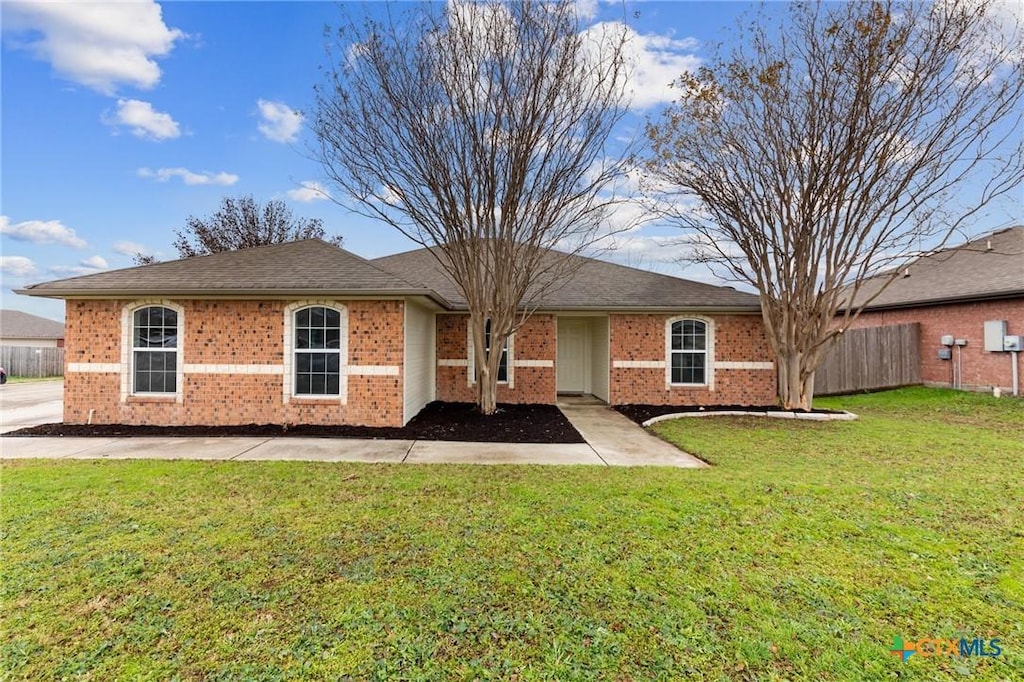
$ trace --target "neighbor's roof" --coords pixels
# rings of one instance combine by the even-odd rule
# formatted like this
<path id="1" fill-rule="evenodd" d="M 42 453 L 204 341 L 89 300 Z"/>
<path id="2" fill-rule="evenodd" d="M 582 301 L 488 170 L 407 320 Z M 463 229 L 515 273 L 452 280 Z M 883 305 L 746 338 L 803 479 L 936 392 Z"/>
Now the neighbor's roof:
<path id="1" fill-rule="evenodd" d="M 26 339 L 36 338 L 41 339 L 60 339 L 65 337 L 65 324 L 20 311 L 4 309 L 0 311 L 0 337 Z"/>
<path id="2" fill-rule="evenodd" d="M 369 261 L 319 239 L 318 238 L 195 257 L 29 285 L 18 293 L 58 298 L 84 298 L 150 295 L 166 297 L 194 296 L 313 295 L 421 295 L 433 297 L 441 305 L 447 305 L 436 293 L 385 270 Z"/>
<path id="3" fill-rule="evenodd" d="M 978 237 L 958 246 L 949 248 L 917 259 L 899 269 L 897 277 L 868 305 L 867 309 L 907 307 L 965 301 L 1008 298 L 1024 295 L 1024 226 L 1016 226 Z M 861 302 L 876 293 L 892 275 L 888 274 L 875 277 L 865 281 L 857 297 Z"/>
<path id="4" fill-rule="evenodd" d="M 759 296 L 727 287 L 717 286 L 624 266 L 581 256 L 568 256 L 573 261 L 570 267 L 572 275 L 563 285 L 546 292 L 540 302 L 541 309 L 557 310 L 650 309 L 654 310 L 703 309 L 724 309 L 751 312 L 760 310 Z M 375 259 L 371 262 L 435 290 L 459 309 L 466 309 L 465 298 L 449 278 L 431 251 L 425 248 Z M 562 256 L 557 252 L 551 252 L 552 257 Z"/>

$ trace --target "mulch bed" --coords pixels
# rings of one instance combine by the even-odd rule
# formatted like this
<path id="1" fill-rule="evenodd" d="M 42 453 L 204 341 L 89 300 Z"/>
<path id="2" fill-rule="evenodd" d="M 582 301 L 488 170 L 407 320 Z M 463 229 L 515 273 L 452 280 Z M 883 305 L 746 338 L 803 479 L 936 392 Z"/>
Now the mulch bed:
<path id="1" fill-rule="evenodd" d="M 500 404 L 494 416 L 483 416 L 472 403 L 448 403 L 436 401 L 429 404 L 404 427 L 385 427 L 255 424 L 236 426 L 163 426 L 47 424 L 29 427 L 5 434 L 5 436 L 85 437 L 138 436 L 188 437 L 314 437 L 520 443 L 581 443 L 586 442 L 556 406 L 535 404 L 527 405 Z"/>
<path id="2" fill-rule="evenodd" d="M 628 418 L 639 424 L 651 418 L 668 414 L 695 412 L 734 411 L 769 412 L 794 412 L 832 414 L 840 414 L 840 411 L 823 409 L 801 410 L 784 410 L 779 405 L 761 406 L 739 405 L 690 406 L 630 404 L 613 406 L 613 408 Z"/>

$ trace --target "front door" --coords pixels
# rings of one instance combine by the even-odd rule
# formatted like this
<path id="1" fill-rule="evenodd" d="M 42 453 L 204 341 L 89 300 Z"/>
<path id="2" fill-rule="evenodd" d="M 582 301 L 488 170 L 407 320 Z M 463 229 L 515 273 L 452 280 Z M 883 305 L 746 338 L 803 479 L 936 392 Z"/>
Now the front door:
<path id="1" fill-rule="evenodd" d="M 584 318 L 559 317 L 557 329 L 557 356 L 556 365 L 557 391 L 563 393 L 583 393 L 589 390 L 587 383 L 588 352 L 588 320 Z"/>

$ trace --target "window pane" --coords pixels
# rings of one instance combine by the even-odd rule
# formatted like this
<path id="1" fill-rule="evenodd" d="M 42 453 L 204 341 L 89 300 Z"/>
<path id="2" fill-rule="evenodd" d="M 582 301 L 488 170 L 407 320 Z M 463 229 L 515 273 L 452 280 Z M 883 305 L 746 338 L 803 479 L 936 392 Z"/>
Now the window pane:
<path id="1" fill-rule="evenodd" d="M 503 352 L 500 359 L 499 363 L 498 372 L 498 382 L 508 382 L 507 352 Z"/>
<path id="2" fill-rule="evenodd" d="M 296 395 L 338 395 L 340 387 L 340 354 L 336 352 L 307 352 L 313 350 L 340 349 L 340 331 L 341 316 L 340 312 L 323 306 L 314 306 L 296 312 L 296 343 L 295 364 L 296 370 L 295 391 Z"/>

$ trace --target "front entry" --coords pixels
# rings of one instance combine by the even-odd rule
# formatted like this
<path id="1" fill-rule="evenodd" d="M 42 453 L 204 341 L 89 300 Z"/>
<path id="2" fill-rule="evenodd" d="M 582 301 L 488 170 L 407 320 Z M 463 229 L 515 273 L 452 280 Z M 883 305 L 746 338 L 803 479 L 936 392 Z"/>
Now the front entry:
<path id="1" fill-rule="evenodd" d="M 557 392 L 562 393 L 582 393 L 589 392 L 587 371 L 589 367 L 589 346 L 588 339 L 589 323 L 587 318 L 559 317 L 557 329 L 557 353 L 556 370 Z"/>
<path id="2" fill-rule="evenodd" d="M 590 394 L 603 401 L 608 401 L 609 373 L 609 322 L 607 316 L 588 316 L 560 315 L 557 319 L 556 389 L 560 394 Z"/>

